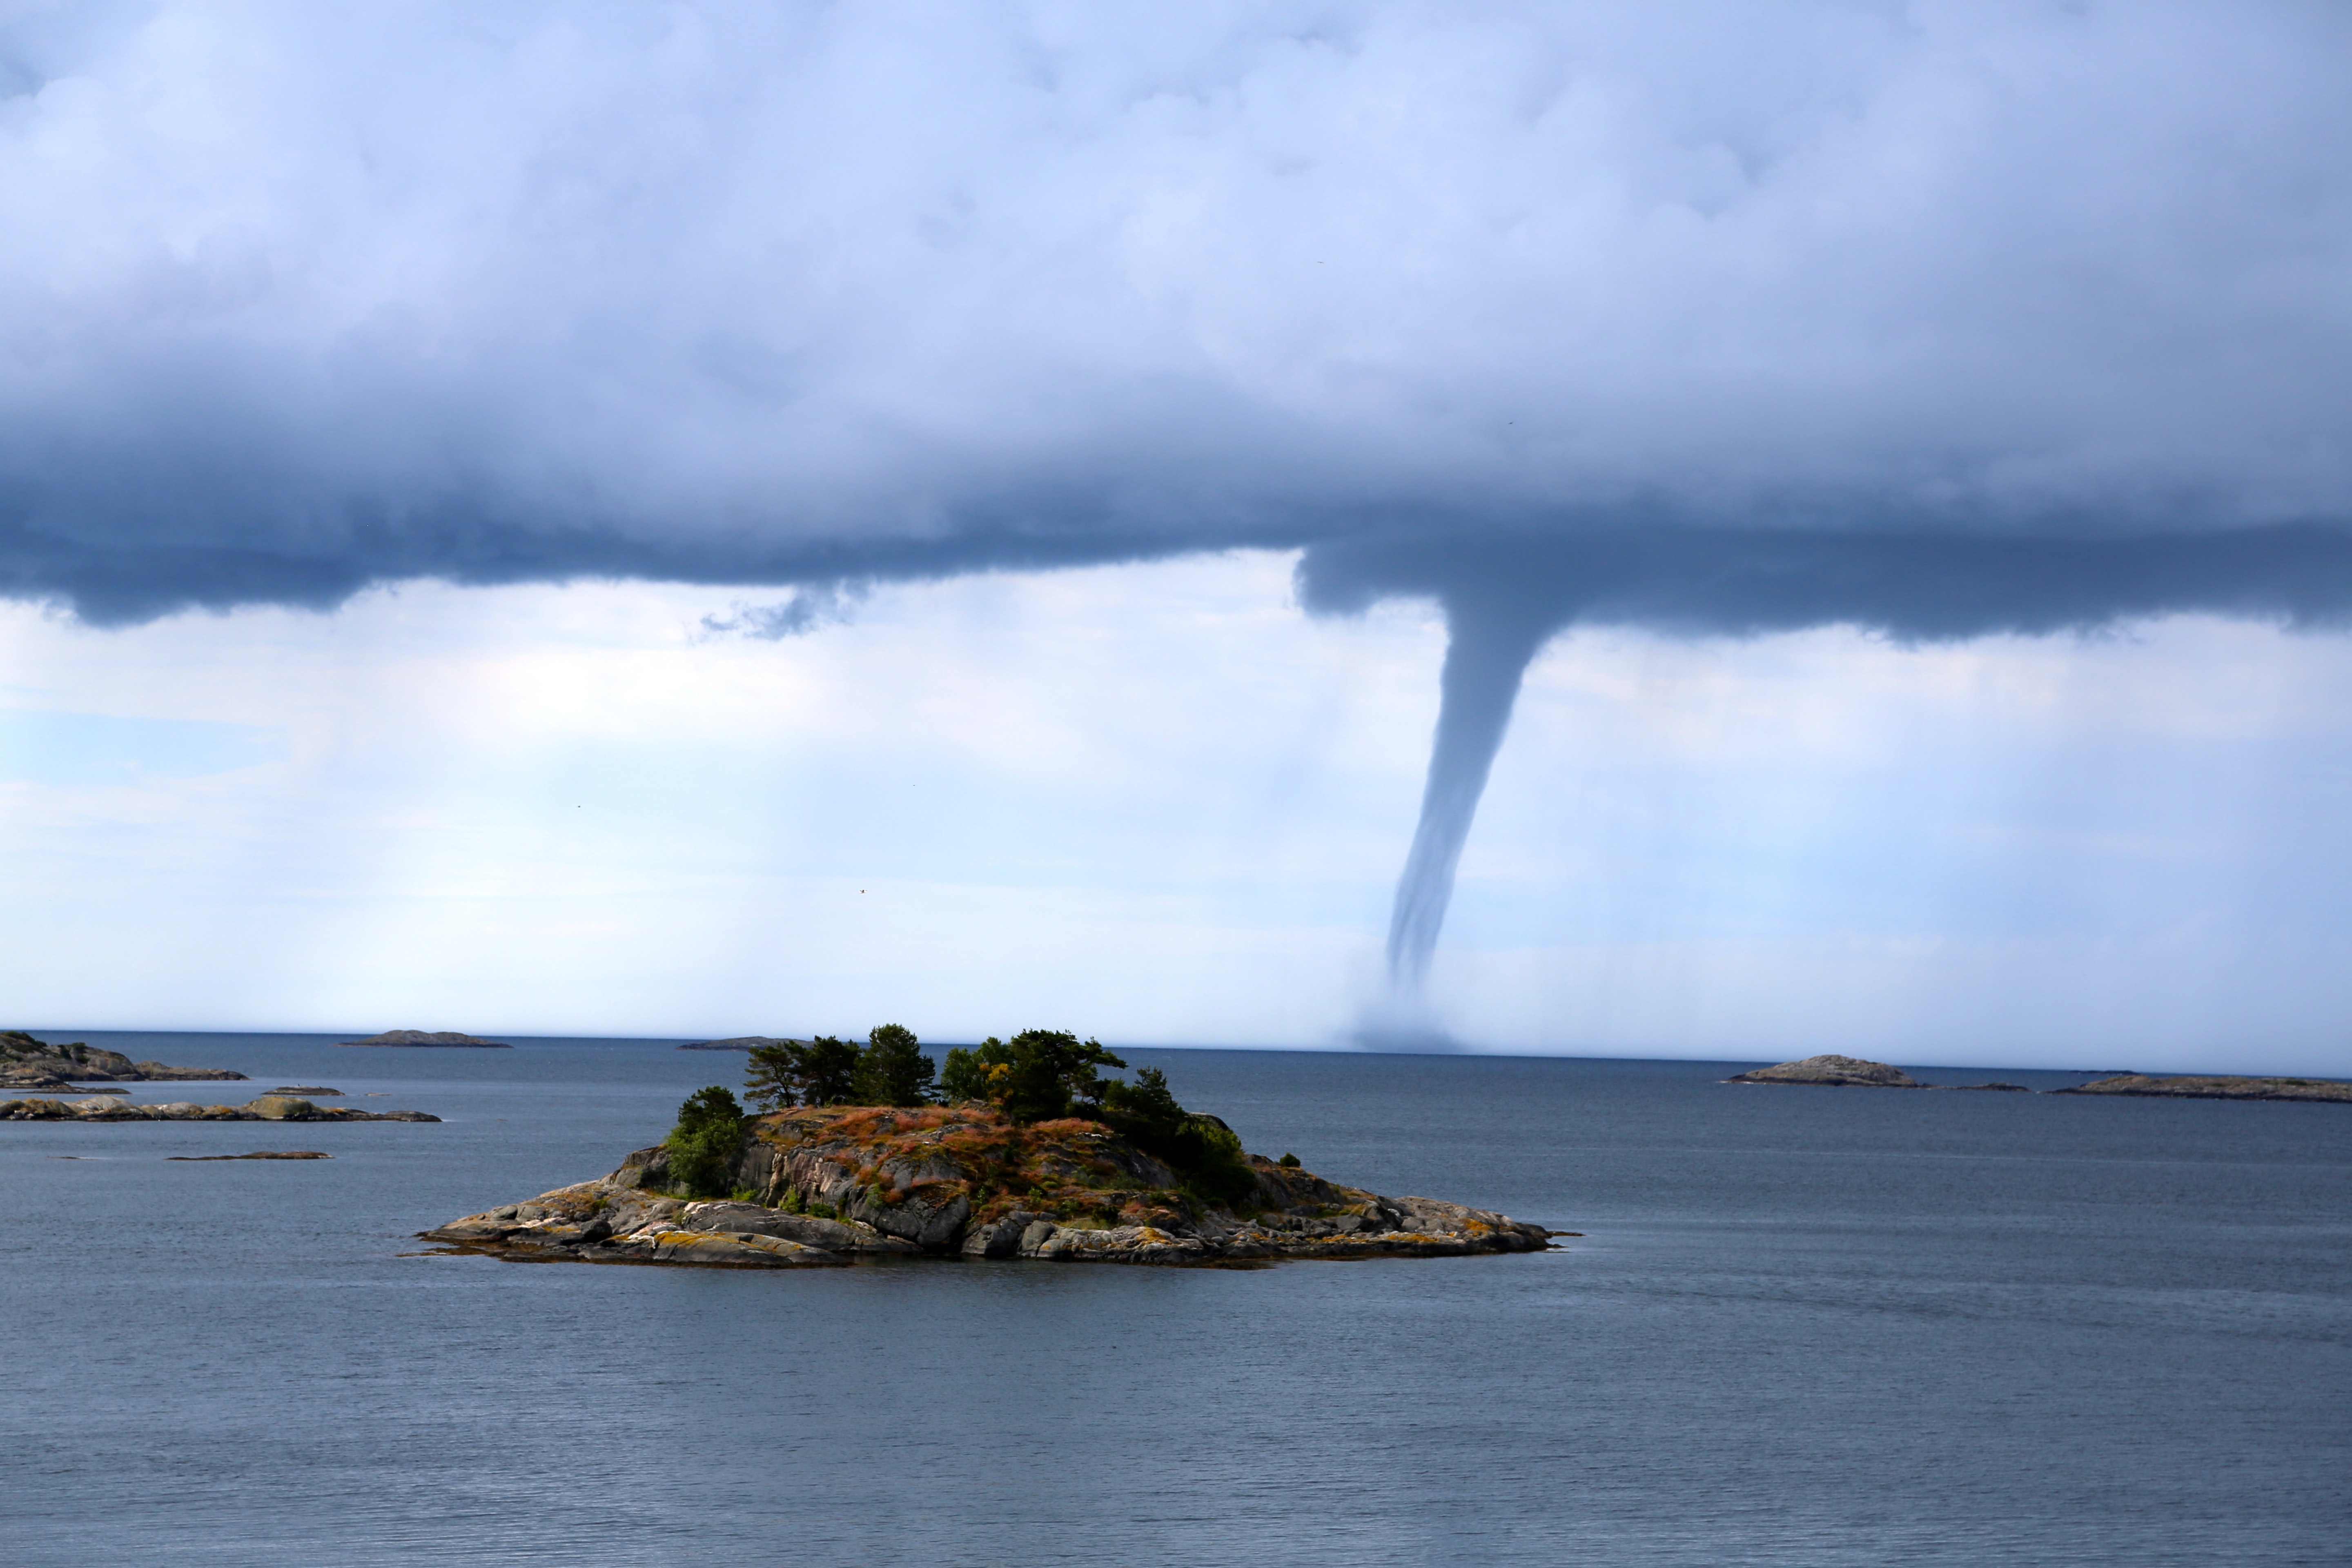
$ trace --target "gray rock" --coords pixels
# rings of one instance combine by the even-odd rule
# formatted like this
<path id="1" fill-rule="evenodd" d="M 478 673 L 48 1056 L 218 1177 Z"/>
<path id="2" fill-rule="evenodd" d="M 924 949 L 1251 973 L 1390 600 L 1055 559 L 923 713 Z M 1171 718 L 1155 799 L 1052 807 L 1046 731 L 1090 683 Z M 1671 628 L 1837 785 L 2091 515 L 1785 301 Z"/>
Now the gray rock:
<path id="1" fill-rule="evenodd" d="M 1197 1263 L 1215 1256 L 1208 1243 L 1195 1236 L 1181 1236 L 1148 1226 L 1130 1226 L 1108 1228 L 1058 1227 L 1033 1252 L 1024 1253 L 1044 1260 L 1174 1264 Z"/>
<path id="2" fill-rule="evenodd" d="M 53 1044 L 44 1042 L 22 1031 L 0 1030 L 0 1089 L 62 1089 L 72 1083 L 210 1079 L 242 1079 L 243 1074 L 225 1070 L 173 1067 L 157 1062 L 132 1062 L 126 1055 L 79 1042 Z"/>
<path id="3" fill-rule="evenodd" d="M 1032 1225 L 1043 1224 L 1051 1229 L 1051 1222 L 1026 1211 L 1014 1211 L 994 1222 L 972 1227 L 966 1233 L 961 1249 L 964 1256 L 994 1259 L 1020 1257 L 1025 1233 Z"/>
<path id="4" fill-rule="evenodd" d="M 679 1229 L 754 1233 L 793 1241 L 829 1251 L 867 1254 L 911 1254 L 921 1250 L 915 1243 L 886 1234 L 863 1223 L 831 1220 L 737 1201 L 716 1201 L 688 1204 L 675 1221 Z"/>
<path id="5" fill-rule="evenodd" d="M 631 1152 L 609 1179 L 615 1185 L 625 1187 L 661 1188 L 667 1185 L 668 1179 L 668 1151 L 660 1144 Z"/>

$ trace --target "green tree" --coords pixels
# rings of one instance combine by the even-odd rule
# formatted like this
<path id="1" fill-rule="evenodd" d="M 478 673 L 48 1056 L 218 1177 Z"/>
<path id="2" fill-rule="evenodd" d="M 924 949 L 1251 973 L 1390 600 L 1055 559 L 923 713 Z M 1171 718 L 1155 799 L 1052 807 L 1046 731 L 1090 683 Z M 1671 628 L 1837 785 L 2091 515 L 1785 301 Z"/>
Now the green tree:
<path id="1" fill-rule="evenodd" d="M 747 1142 L 743 1112 L 732 1094 L 722 1086 L 710 1086 L 697 1091 L 681 1105 L 677 1123 L 664 1142 L 667 1150 L 672 1190 L 688 1197 L 721 1197 L 732 1191 L 735 1165 Z"/>
<path id="2" fill-rule="evenodd" d="M 1005 1073 L 992 1075 L 992 1096 L 1016 1122 L 1032 1122 L 1078 1114 L 1097 1115 L 1106 1081 L 1097 1069 L 1105 1067 L 1123 1068 L 1126 1063 L 1091 1038 L 1082 1042 L 1071 1033 L 1032 1029 L 1020 1032 L 1005 1044 L 1010 1058 Z"/>
<path id="3" fill-rule="evenodd" d="M 929 1102 L 936 1067 L 921 1050 L 915 1033 L 896 1024 L 878 1026 L 870 1031 L 866 1047 L 857 1054 L 851 1094 L 854 1102 L 866 1105 L 917 1106 Z"/>
<path id="4" fill-rule="evenodd" d="M 819 1106 L 853 1102 L 854 1083 L 860 1049 L 856 1044 L 828 1036 L 819 1036 L 795 1048 L 795 1080 L 803 1105 Z"/>
<path id="5" fill-rule="evenodd" d="M 762 1110 L 773 1110 L 795 1104 L 816 1106 L 852 1102 L 862 1053 L 859 1046 L 831 1037 L 820 1036 L 809 1040 L 782 1040 L 774 1045 L 753 1047 L 749 1054 L 746 1073 L 746 1094 Z"/>
<path id="6" fill-rule="evenodd" d="M 1158 1146 L 1172 1141 L 1181 1131 L 1190 1115 L 1171 1092 L 1162 1071 L 1155 1068 L 1139 1068 L 1132 1084 L 1114 1081 L 1106 1085 L 1101 1095 L 1101 1120 L 1147 1152 L 1158 1152 Z"/>
<path id="7" fill-rule="evenodd" d="M 1138 1071 L 1134 1084 L 1112 1081 L 1103 1085 L 1099 1099 L 1099 1118 L 1138 1147 L 1164 1162 L 1176 1173 L 1182 1185 L 1196 1196 L 1219 1205 L 1239 1203 L 1255 1189 L 1256 1181 L 1237 1136 L 1217 1118 L 1187 1111 L 1175 1099 L 1160 1069 L 1146 1068 Z"/>
<path id="8" fill-rule="evenodd" d="M 745 1082 L 747 1098 L 761 1110 L 772 1111 L 797 1103 L 801 1076 L 793 1055 L 800 1042 L 787 1040 L 768 1046 L 753 1047 L 749 1053 Z"/>
<path id="9" fill-rule="evenodd" d="M 992 1036 L 975 1048 L 951 1047 L 947 1053 L 938 1083 L 943 1099 L 950 1103 L 990 1100 L 992 1097 L 991 1071 L 997 1068 L 1010 1068 L 1013 1059 L 1012 1050 L 1003 1040 Z"/>

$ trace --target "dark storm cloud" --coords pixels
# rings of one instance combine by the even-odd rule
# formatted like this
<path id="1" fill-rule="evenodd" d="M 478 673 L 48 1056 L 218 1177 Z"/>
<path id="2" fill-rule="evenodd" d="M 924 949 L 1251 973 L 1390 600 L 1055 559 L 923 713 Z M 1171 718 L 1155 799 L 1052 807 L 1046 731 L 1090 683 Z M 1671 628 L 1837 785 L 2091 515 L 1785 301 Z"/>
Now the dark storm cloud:
<path id="1" fill-rule="evenodd" d="M 1544 544 L 1516 558 L 1595 614 L 1684 625 L 2018 625 L 2273 600 L 2246 584 L 2352 516 L 2343 412 L 2352 402 L 2347 17 L 2327 5 L 1293 5 L 1168 8 L 722 6 L 238 6 L 163 5 L 20 9 L 0 38 L 0 589 L 110 622 L 255 602 L 328 607 L 371 583 L 420 576 L 478 584 L 595 577 L 808 585 L 1130 559 L 1239 545 L 1312 546 L 1308 577 L 1429 592 L 1512 533 Z M 2177 539 L 2228 586 L 2200 596 L 2166 553 L 2095 545 Z M 2325 614 L 2326 574 L 2291 610 Z"/>

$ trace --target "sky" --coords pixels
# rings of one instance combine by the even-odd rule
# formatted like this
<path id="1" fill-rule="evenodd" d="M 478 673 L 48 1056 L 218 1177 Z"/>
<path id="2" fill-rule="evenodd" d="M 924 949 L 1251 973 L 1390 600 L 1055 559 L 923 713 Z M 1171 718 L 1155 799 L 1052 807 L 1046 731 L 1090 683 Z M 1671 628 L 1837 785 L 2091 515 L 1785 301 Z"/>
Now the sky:
<path id="1" fill-rule="evenodd" d="M 2330 5 L 1680 4 L 293 6 L 153 3 L 0 10 L 0 851 L 11 889 L 0 981 L 28 1023 L 684 1034 L 861 1029 L 889 1016 L 945 1039 L 1044 1024 L 1131 1041 L 1333 1046 L 1368 1038 L 1516 1051 L 2350 1072 L 2341 797 L 2352 572 L 2351 18 Z"/>

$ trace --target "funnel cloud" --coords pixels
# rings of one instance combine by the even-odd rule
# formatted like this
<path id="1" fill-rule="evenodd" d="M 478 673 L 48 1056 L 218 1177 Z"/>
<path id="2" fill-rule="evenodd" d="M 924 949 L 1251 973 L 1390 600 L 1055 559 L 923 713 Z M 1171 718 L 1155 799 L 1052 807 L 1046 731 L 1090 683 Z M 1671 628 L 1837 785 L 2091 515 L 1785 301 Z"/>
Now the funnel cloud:
<path id="1" fill-rule="evenodd" d="M 1441 678 L 1441 706 L 1419 822 L 1397 889 L 1386 952 L 1391 984 L 1406 994 L 1418 993 L 1428 972 L 1452 893 L 1456 868 L 1495 757 L 1502 742 L 1526 668 L 1552 628 L 1520 607 L 1483 605 L 1455 595 L 1445 600 L 1450 638 Z"/>
<path id="2" fill-rule="evenodd" d="M 328 610 L 376 584 L 652 579 L 783 595 L 705 623 L 711 633 L 792 637 L 837 617 L 874 584 L 1262 548 L 1298 551 L 1301 600 L 1324 614 L 1403 595 L 1439 603 L 1452 637 L 1425 798 L 1389 935 L 1391 972 L 1409 988 L 1427 971 L 1465 839 L 1527 663 L 1555 631 L 1581 623 L 1734 636 L 1843 622 L 1913 640 L 2058 630 L 2189 610 L 2330 626 L 2352 609 L 2352 323 L 2342 285 L 2352 266 L 2352 14 L 2333 4 L 1256 4 L 1146 12 L 1048 3 L 971 4 L 925 16 L 808 4 L 209 5 L 163 1 L 19 11 L 0 30 L 0 592 L 109 626 L 258 604 Z"/>
<path id="3" fill-rule="evenodd" d="M 1576 624 L 1640 626 L 1696 636 L 1748 636 L 1841 623 L 1916 643 L 2088 629 L 2126 618 L 2198 612 L 2265 620 L 2302 629 L 2340 628 L 2352 615 L 2352 533 L 2330 528 L 2284 527 L 2217 536 L 2090 540 L 1740 531 L 1712 538 L 1670 528 L 1601 532 L 1569 541 L 1502 535 L 1369 542 L 1309 550 L 1297 572 L 1301 600 L 1313 611 L 1348 614 L 1388 596 L 1431 596 L 1444 608 L 1449 635 L 1436 730 L 1419 824 L 1398 885 L 1387 949 L 1391 1005 L 1410 1009 L 1426 976 L 1450 900 L 1456 867 L 1527 668 L 1550 637 Z"/>

